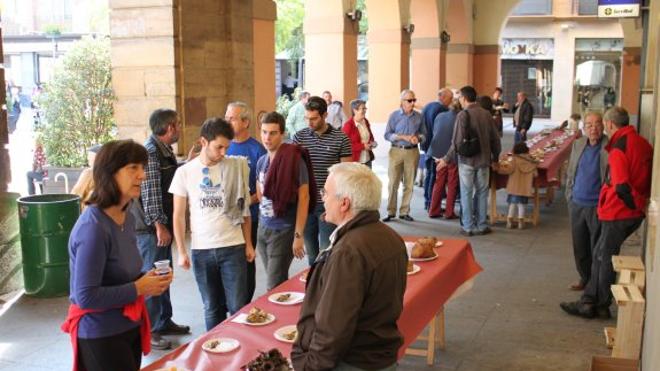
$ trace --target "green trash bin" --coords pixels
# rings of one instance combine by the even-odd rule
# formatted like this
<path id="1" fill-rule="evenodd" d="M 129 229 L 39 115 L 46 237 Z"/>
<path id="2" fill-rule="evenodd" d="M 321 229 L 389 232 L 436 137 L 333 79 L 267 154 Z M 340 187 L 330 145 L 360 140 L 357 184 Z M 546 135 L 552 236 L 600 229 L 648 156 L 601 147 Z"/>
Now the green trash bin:
<path id="1" fill-rule="evenodd" d="M 24 284 L 26 294 L 41 297 L 48 297 L 63 296 L 69 294 L 69 280 L 70 276 L 69 265 L 68 240 L 72 229 L 80 213 L 80 203 L 78 195 L 64 194 L 47 194 L 42 195 L 22 197 L 18 199 L 19 224 L 21 237 L 21 243 Z"/>

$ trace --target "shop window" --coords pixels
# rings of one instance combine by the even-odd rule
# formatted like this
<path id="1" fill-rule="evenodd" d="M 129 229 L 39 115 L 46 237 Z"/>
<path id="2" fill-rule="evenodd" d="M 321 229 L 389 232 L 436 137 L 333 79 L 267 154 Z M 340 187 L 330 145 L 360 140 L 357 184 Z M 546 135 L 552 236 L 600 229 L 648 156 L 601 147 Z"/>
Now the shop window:
<path id="1" fill-rule="evenodd" d="M 577 14 L 580 15 L 597 15 L 598 13 L 598 1 L 596 0 L 573 0 L 577 2 Z"/>
<path id="2" fill-rule="evenodd" d="M 552 0 L 522 0 L 514 9 L 511 15 L 515 16 L 536 15 L 552 15 Z"/>

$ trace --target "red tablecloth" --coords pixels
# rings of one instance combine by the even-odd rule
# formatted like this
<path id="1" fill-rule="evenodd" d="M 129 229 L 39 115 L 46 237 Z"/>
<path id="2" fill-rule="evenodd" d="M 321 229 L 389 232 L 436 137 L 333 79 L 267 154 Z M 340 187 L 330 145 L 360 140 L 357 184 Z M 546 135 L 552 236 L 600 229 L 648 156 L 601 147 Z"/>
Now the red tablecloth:
<path id="1" fill-rule="evenodd" d="M 274 293 L 285 291 L 305 291 L 304 283 L 299 280 L 300 273 L 296 275 L 240 310 L 236 315 L 247 312 L 255 306 L 275 315 L 276 319 L 273 323 L 258 328 L 231 322 L 232 317 L 191 342 L 181 346 L 143 369 L 147 371 L 174 365 L 192 370 L 237 370 L 257 356 L 259 350 L 268 350 L 275 347 L 288 356 L 291 350 L 291 345 L 274 339 L 273 333 L 282 326 L 296 324 L 301 306 L 282 306 L 268 301 L 268 296 Z M 405 350 L 417 337 L 428 323 L 459 286 L 472 278 L 482 270 L 475 260 L 469 241 L 464 240 L 443 240 L 444 245 L 434 250 L 439 254 L 439 258 L 428 262 L 414 262 L 422 268 L 419 273 L 409 276 L 404 299 L 404 308 L 398 323 L 404 338 L 404 344 L 399 353 L 400 359 L 404 354 Z M 239 340 L 241 346 L 235 351 L 225 354 L 209 354 L 200 347 L 206 340 L 218 337 L 229 337 Z M 406 241 L 415 241 L 417 237 L 406 237 Z"/>
<path id="2" fill-rule="evenodd" d="M 535 179 L 535 185 L 542 187 L 546 187 L 549 185 L 556 185 L 557 179 L 562 165 L 570 155 L 573 141 L 577 139 L 577 133 L 568 138 L 559 146 L 557 150 L 551 152 L 547 152 L 544 157 L 543 162 L 539 163 L 537 167 L 538 171 L 538 175 Z M 564 130 L 554 130 L 543 139 L 533 145 L 530 149 L 531 152 L 537 149 L 544 148 L 546 144 L 564 134 Z M 504 188 L 508 179 L 508 175 L 499 174 L 492 172 L 492 175 L 495 176 L 497 188 Z"/>

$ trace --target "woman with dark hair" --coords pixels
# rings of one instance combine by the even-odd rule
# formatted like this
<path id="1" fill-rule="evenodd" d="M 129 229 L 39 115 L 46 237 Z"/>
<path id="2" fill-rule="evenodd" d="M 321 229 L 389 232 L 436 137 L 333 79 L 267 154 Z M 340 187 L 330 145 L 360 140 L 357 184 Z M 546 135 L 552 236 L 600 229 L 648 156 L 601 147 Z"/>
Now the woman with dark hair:
<path id="1" fill-rule="evenodd" d="M 93 170 L 94 189 L 87 203 L 87 207 L 76 222 L 69 239 L 70 271 L 70 303 L 69 312 L 62 329 L 70 334 L 74 355 L 74 369 L 97 370 L 139 370 L 141 362 L 141 353 L 147 354 L 150 350 L 150 325 L 143 297 L 159 295 L 168 288 L 172 280 L 172 273 L 158 274 L 153 270 L 145 273 L 141 272 L 142 260 L 136 243 L 135 222 L 131 214 L 127 209 L 132 199 L 140 196 L 140 186 L 145 177 L 144 167 L 148 161 L 145 148 L 131 140 L 109 142 L 102 147 L 95 158 Z"/>
<path id="2" fill-rule="evenodd" d="M 351 142 L 352 152 L 352 157 L 353 161 L 362 163 L 371 168 L 374 157 L 372 149 L 377 146 L 370 128 L 370 125 L 365 116 L 367 108 L 364 100 L 357 99 L 350 102 L 352 116 L 343 125 L 342 130 L 348 137 Z"/>

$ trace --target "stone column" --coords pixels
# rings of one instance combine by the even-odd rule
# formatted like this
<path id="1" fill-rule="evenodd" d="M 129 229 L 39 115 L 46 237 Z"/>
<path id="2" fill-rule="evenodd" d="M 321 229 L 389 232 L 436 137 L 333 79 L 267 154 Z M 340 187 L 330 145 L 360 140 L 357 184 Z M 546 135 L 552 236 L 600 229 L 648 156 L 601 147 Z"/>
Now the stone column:
<path id="1" fill-rule="evenodd" d="M 636 116 L 639 114 L 640 82 L 641 47 L 624 47 L 622 55 L 620 97 L 619 104 L 627 110 L 631 116 Z"/>
<path id="2" fill-rule="evenodd" d="M 271 0 L 254 0 L 253 7 L 253 30 L 254 40 L 253 44 L 254 66 L 254 112 L 253 123 L 257 122 L 257 116 L 260 111 L 264 111 L 269 112 L 274 110 L 276 98 L 275 93 L 275 38 L 275 21 L 277 18 L 277 11 L 275 2 Z M 250 128 L 252 134 L 259 138 L 257 124 L 253 124 Z"/>
<path id="3" fill-rule="evenodd" d="M 369 57 L 368 65 L 369 71 L 369 107 L 368 116 L 371 121 L 381 123 L 387 121 L 389 114 L 400 106 L 400 92 L 410 86 L 409 76 L 410 66 L 410 34 L 400 28 L 375 30 L 369 29 L 368 33 Z"/>
<path id="4" fill-rule="evenodd" d="M 473 82 L 474 45 L 470 43 L 454 43 L 450 42 L 447 46 L 446 61 L 446 85 L 453 89 L 459 89 L 466 85 L 471 85 Z"/>
<path id="5" fill-rule="evenodd" d="M 489 95 L 492 93 L 498 82 L 499 58 L 499 45 L 495 44 L 496 45 L 474 45 L 473 70 L 473 80 L 472 84 L 477 91 L 479 95 Z"/>
<path id="6" fill-rule="evenodd" d="M 9 153 L 6 147 L 8 143 L 8 115 L 6 105 L 6 89 L 3 89 L 0 93 L 0 193 L 7 192 L 8 185 L 11 181 L 11 169 Z M 0 24 L 0 86 L 5 87 L 5 71 L 3 63 L 2 30 Z"/>
<path id="7" fill-rule="evenodd" d="M 181 111 L 178 85 L 176 53 L 178 45 L 178 29 L 174 27 L 178 12 L 179 0 L 148 1 L 144 0 L 115 0 L 110 2 L 111 11 L 110 20 L 112 76 L 113 88 L 117 98 L 114 108 L 120 138 L 132 138 L 141 143 L 150 134 L 148 119 L 152 111 L 158 108 L 169 108 Z"/>
<path id="8" fill-rule="evenodd" d="M 357 97 L 357 46 L 358 22 L 350 19 L 346 14 L 349 10 L 341 1 L 313 0 L 306 0 L 305 7 L 304 32 L 305 36 L 305 89 L 313 95 L 321 95 L 323 91 L 327 90 L 331 92 L 334 100 L 339 100 L 344 103 L 345 113 L 349 102 Z"/>
<path id="9" fill-rule="evenodd" d="M 207 117 L 224 115 L 228 101 L 241 100 L 254 108 L 253 0 L 229 0 L 225 1 L 207 0 L 184 1 L 176 0 L 116 0 L 111 2 L 111 21 L 113 84 L 118 100 L 115 106 L 115 115 L 119 128 L 120 137 L 129 137 L 141 141 L 149 134 L 148 117 L 154 109 L 163 107 L 176 108 L 181 115 L 184 128 L 177 152 L 183 155 L 199 134 L 199 126 Z"/>
<path id="10" fill-rule="evenodd" d="M 445 83 L 446 51 L 446 44 L 442 43 L 439 38 L 413 38 L 411 41 L 412 65 L 411 72 L 411 87 L 415 92 L 421 104 L 425 104 L 429 102 L 437 100 L 437 93 L 440 88 L 444 87 Z"/>

